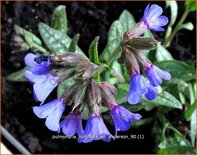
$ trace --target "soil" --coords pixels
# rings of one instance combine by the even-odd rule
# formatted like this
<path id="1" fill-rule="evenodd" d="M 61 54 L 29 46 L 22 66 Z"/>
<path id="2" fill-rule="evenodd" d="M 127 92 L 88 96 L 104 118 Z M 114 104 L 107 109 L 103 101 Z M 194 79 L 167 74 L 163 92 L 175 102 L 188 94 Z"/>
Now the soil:
<path id="1" fill-rule="evenodd" d="M 130 140 L 120 139 L 113 140 L 109 143 L 98 141 L 87 144 L 78 144 L 76 140 L 64 139 L 63 140 L 59 139 L 56 140 L 52 139 L 52 135 L 58 135 L 50 131 L 44 126 L 44 120 L 39 119 L 33 114 L 31 106 L 38 105 L 33 99 L 32 92 L 32 86 L 28 83 L 12 82 L 4 80 L 7 75 L 24 67 L 23 58 L 24 60 L 25 53 L 10 53 L 14 50 L 13 39 L 14 34 L 13 27 L 15 23 L 39 36 L 37 24 L 40 22 L 50 23 L 50 19 L 53 9 L 61 4 L 66 5 L 68 22 L 68 33 L 72 38 L 76 33 L 80 33 L 79 45 L 83 51 L 87 53 L 89 45 L 95 36 L 100 36 L 99 45 L 99 51 L 103 50 L 106 44 L 107 38 L 107 33 L 112 22 L 117 19 L 123 10 L 126 9 L 130 11 L 135 17 L 138 22 L 142 15 L 147 2 L 2 2 L 2 69 L 3 80 L 2 99 L 2 125 L 32 153 L 113 153 L 153 153 L 155 148 L 154 144 L 154 140 L 151 134 L 152 124 L 146 125 L 136 129 L 132 128 L 126 132 L 119 133 L 119 135 L 144 135 L 144 139 L 134 139 Z M 195 60 L 195 54 L 196 46 L 195 34 L 196 24 L 193 31 L 189 31 L 183 30 L 179 32 L 169 48 L 169 50 L 175 58 L 183 61 L 190 60 Z M 6 143 L 13 153 L 20 153 L 15 149 L 3 138 L 4 143 Z M 187 19 L 195 23 L 195 13 L 191 13 Z M 179 1 L 179 13 L 183 11 L 184 3 Z M 164 34 L 163 33 L 157 34 L 154 33 L 158 40 L 162 38 Z M 108 129 L 113 133 L 114 127 L 108 124 L 107 125 Z M 146 112 L 142 111 L 144 118 L 150 114 Z M 163 2 L 158 3 L 164 8 L 166 4 Z M 55 90 L 49 99 L 51 99 L 56 95 Z M 169 8 L 166 14 L 169 15 Z"/>

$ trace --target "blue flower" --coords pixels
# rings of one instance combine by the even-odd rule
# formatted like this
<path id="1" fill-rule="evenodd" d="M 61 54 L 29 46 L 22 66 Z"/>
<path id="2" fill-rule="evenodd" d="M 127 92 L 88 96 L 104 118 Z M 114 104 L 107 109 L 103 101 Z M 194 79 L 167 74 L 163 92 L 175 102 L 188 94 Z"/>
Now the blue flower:
<path id="1" fill-rule="evenodd" d="M 36 75 L 31 72 L 27 70 L 25 73 L 25 77 L 32 83 L 33 83 L 33 85 L 34 97 L 36 101 L 44 102 L 45 100 L 52 91 L 57 85 L 59 77 L 55 76 L 51 74 L 46 74 Z"/>
<path id="2" fill-rule="evenodd" d="M 155 4 L 154 4 L 149 7 L 149 5 L 147 5 L 146 10 L 145 8 L 143 19 L 142 17 L 141 22 L 143 22 L 148 28 L 148 29 L 156 31 L 163 31 L 165 30 L 161 27 L 164 26 L 168 23 L 168 18 L 165 16 L 163 16 L 161 15 L 163 11 L 161 7 Z"/>
<path id="3" fill-rule="evenodd" d="M 120 105 L 116 106 L 111 110 L 111 115 L 113 119 L 114 122 L 116 135 L 117 135 L 117 131 L 125 131 L 129 129 L 131 125 L 131 121 L 132 122 L 139 120 L 142 116 L 139 114 L 135 114 L 129 111 L 122 106 Z"/>
<path id="4" fill-rule="evenodd" d="M 87 122 L 87 124 L 83 134 L 81 135 L 83 136 L 79 136 L 78 142 L 81 143 L 81 142 L 86 143 L 93 142 L 91 141 L 97 140 L 101 140 L 101 139 L 106 142 L 112 141 L 111 140 L 111 138 L 112 136 L 105 125 L 103 120 L 101 116 L 99 116 L 93 115 L 95 116 L 90 116 Z"/>
<path id="5" fill-rule="evenodd" d="M 30 53 L 26 55 L 24 60 L 26 64 L 29 68 L 27 69 L 30 71 L 34 74 L 43 74 L 48 73 L 52 69 L 50 65 L 51 64 L 50 61 L 46 60 L 48 61 L 43 61 L 39 63 L 37 63 L 36 58 L 37 58 L 39 57 L 31 53 Z"/>
<path id="6" fill-rule="evenodd" d="M 148 91 L 145 95 L 145 97 L 149 100 L 154 100 L 156 97 L 158 90 L 157 88 L 150 85 L 148 88 Z"/>
<path id="7" fill-rule="evenodd" d="M 60 127 L 62 128 L 62 132 L 67 136 L 73 136 L 76 132 L 78 135 L 82 135 L 84 131 L 82 125 L 82 118 L 81 114 L 77 114 L 71 113 L 60 123 Z"/>
<path id="8" fill-rule="evenodd" d="M 152 64 L 151 63 L 150 67 L 145 70 L 145 72 L 148 78 L 151 85 L 153 86 L 157 86 L 161 84 L 162 83 L 162 79 L 166 80 L 170 80 L 171 78 L 171 77 L 170 73 L 169 73 L 165 71 L 160 70 L 158 67 Z"/>
<path id="9" fill-rule="evenodd" d="M 65 104 L 63 103 L 63 99 L 55 99 L 50 102 L 41 106 L 35 106 L 33 107 L 33 111 L 37 117 L 42 118 L 40 119 L 46 118 L 45 124 L 47 127 L 49 129 L 53 131 L 61 132 L 60 131 L 60 124 L 59 122 L 63 113 L 65 109 Z"/>
<path id="10" fill-rule="evenodd" d="M 145 79 L 139 72 L 136 72 L 131 76 L 130 81 L 130 86 L 128 94 L 126 98 L 126 102 L 127 101 L 131 104 L 136 104 L 140 102 L 142 98 L 142 94 L 143 95 L 147 93 L 149 84 L 148 83 Z"/>

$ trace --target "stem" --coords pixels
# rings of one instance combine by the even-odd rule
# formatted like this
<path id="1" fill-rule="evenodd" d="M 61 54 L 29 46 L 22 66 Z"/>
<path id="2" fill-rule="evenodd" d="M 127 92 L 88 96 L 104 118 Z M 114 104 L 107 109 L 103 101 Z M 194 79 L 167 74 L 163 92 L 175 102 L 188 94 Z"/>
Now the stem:
<path id="1" fill-rule="evenodd" d="M 168 47 L 175 36 L 178 31 L 179 31 L 181 26 L 185 20 L 190 11 L 189 10 L 185 10 L 180 20 L 179 21 L 171 34 L 166 40 L 163 45 L 164 47 Z"/>
<path id="2" fill-rule="evenodd" d="M 106 62 L 108 66 L 109 66 L 116 57 L 119 52 L 120 46 L 120 44 L 113 52 L 107 60 L 107 62 Z"/>

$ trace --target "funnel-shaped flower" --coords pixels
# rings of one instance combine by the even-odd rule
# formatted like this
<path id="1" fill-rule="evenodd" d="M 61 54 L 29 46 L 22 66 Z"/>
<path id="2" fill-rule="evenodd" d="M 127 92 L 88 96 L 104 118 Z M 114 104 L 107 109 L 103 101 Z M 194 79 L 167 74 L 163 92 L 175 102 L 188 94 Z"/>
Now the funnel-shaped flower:
<path id="1" fill-rule="evenodd" d="M 171 77 L 170 73 L 169 73 L 165 71 L 163 71 L 156 66 L 152 64 L 149 66 L 150 67 L 146 69 L 145 72 L 148 78 L 151 85 L 153 86 L 157 86 L 161 84 L 162 83 L 162 79 L 166 80 L 170 80 L 171 78 Z"/>
<path id="2" fill-rule="evenodd" d="M 139 120 L 142 116 L 139 114 L 135 114 L 129 111 L 122 106 L 120 105 L 118 105 L 114 107 L 111 111 L 111 115 L 113 119 L 114 122 L 116 135 L 117 135 L 117 131 L 125 131 L 129 129 L 131 125 L 131 121 L 132 122 Z"/>
<path id="3" fill-rule="evenodd" d="M 49 129 L 53 131 L 61 132 L 60 131 L 60 124 L 59 122 L 62 115 L 65 109 L 65 104 L 64 104 L 62 99 L 55 99 L 48 103 L 41 106 L 35 106 L 33 107 L 33 111 L 37 117 L 42 118 L 46 118 L 45 124 L 47 127 Z"/>
<path id="4" fill-rule="evenodd" d="M 91 116 L 90 116 L 87 122 L 87 123 L 86 127 L 82 136 L 79 136 L 78 142 L 81 143 L 81 142 L 86 143 L 93 142 L 91 141 L 97 140 L 101 140 L 101 139 L 106 142 L 112 141 L 111 140 L 111 135 L 104 123 L 104 122 L 101 116 L 93 115 Z"/>
<path id="5" fill-rule="evenodd" d="M 143 22 L 148 28 L 148 29 L 156 31 L 163 31 L 165 30 L 161 27 L 164 26 L 168 23 L 168 18 L 166 16 L 162 16 L 163 9 L 159 6 L 155 4 L 154 4 L 150 6 L 148 4 L 146 8 L 146 10 L 145 8 L 143 19 L 142 17 L 141 22 Z"/>
<path id="6" fill-rule="evenodd" d="M 46 74 L 36 75 L 31 72 L 27 70 L 25 73 L 25 77 L 28 78 L 26 79 L 33 83 L 34 97 L 36 101 L 44 102 L 45 100 L 52 91 L 57 85 L 57 80 L 60 78 L 51 74 Z"/>
<path id="7" fill-rule="evenodd" d="M 128 94 L 126 98 L 126 102 L 127 101 L 131 104 L 136 104 L 140 102 L 142 98 L 142 95 L 146 94 L 148 90 L 148 87 L 149 85 L 145 79 L 140 73 L 136 71 L 131 77 L 130 80 L 130 88 Z"/>
<path id="8" fill-rule="evenodd" d="M 84 130 L 83 131 L 82 122 L 82 118 L 81 114 L 70 113 L 60 124 L 61 129 L 62 127 L 62 132 L 67 136 L 73 136 L 76 132 L 78 135 L 82 135 Z"/>
<path id="9" fill-rule="evenodd" d="M 30 53 L 26 55 L 24 60 L 26 64 L 29 68 L 27 69 L 30 71 L 34 74 L 44 74 L 49 72 L 52 68 L 51 68 L 49 59 L 47 57 L 49 56 L 45 56 L 39 57 L 31 53 Z"/>

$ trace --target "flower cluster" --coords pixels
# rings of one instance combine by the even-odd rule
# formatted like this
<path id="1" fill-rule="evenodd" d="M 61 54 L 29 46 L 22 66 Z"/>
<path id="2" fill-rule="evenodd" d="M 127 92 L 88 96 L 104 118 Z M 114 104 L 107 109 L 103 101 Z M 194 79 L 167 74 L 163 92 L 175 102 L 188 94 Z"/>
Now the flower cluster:
<path id="1" fill-rule="evenodd" d="M 37 55 L 30 53 L 25 56 L 25 62 L 28 68 L 24 75 L 28 81 L 33 84 L 33 94 L 36 101 L 41 103 L 40 106 L 34 106 L 33 111 L 38 118 L 46 119 L 45 124 L 48 129 L 59 133 L 61 131 L 67 136 L 72 136 L 78 134 L 78 143 L 88 143 L 97 140 L 102 140 L 106 142 L 109 142 L 113 136 L 108 130 L 101 115 L 101 107 L 105 107 L 109 109 L 115 128 L 115 135 L 119 131 L 125 131 L 129 129 L 132 122 L 139 120 L 142 116 L 139 114 L 133 113 L 129 111 L 121 105 L 116 103 L 116 101 L 114 97 L 116 93 L 116 88 L 108 82 L 100 81 L 95 81 L 94 77 L 100 73 L 102 67 L 91 62 L 85 57 L 76 53 L 68 53 L 61 55 L 52 55 L 48 56 L 44 55 Z M 125 33 L 124 37 L 120 45 L 123 50 L 120 58 L 125 65 L 131 77 L 130 82 L 130 88 L 126 100 L 131 104 L 135 104 L 140 102 L 144 94 L 148 100 L 152 100 L 156 97 L 157 91 L 157 86 L 161 84 L 162 80 L 169 80 L 171 77 L 169 73 L 161 70 L 150 62 L 143 54 L 141 50 L 146 49 L 154 49 L 157 41 L 151 38 L 145 38 L 139 37 L 145 30 L 150 29 L 157 31 L 163 30 L 162 26 L 166 25 L 168 21 L 167 17 L 161 16 L 162 10 L 159 6 L 155 5 L 150 6 L 148 5 L 144 13 L 144 16 L 140 22 L 132 29 Z M 67 79 L 71 79 L 74 81 L 72 85 L 66 88 L 58 98 L 46 103 L 45 102 L 50 93 L 60 84 L 64 83 Z M 83 128 L 82 114 L 87 107 L 89 111 L 89 116 L 85 128 Z M 62 117 L 64 115 L 66 106 L 71 106 L 71 110 L 63 120 Z M 148 81 L 140 72 L 140 66 L 144 71 L 148 79 Z"/>
<path id="2" fill-rule="evenodd" d="M 116 90 L 117 89 L 107 82 L 97 82 L 91 79 L 82 80 L 81 75 L 87 74 L 87 70 L 83 69 L 81 66 L 86 66 L 86 69 L 90 68 L 92 64 L 85 59 L 81 56 L 77 54 L 69 53 L 65 55 L 57 56 L 37 56 L 31 53 L 26 55 L 25 60 L 26 65 L 29 67 L 24 76 L 33 84 L 34 96 L 35 100 L 41 102 L 42 105 L 33 107 L 33 111 L 37 117 L 41 118 L 46 119 L 45 123 L 48 129 L 55 131 L 59 133 L 62 130 L 63 133 L 68 136 L 72 136 L 75 134 L 79 135 L 78 142 L 82 142 L 87 143 L 92 141 L 101 139 L 105 141 L 110 141 L 112 136 L 105 125 L 103 120 L 100 114 L 100 105 L 108 107 L 111 111 L 111 115 L 114 121 L 116 133 L 117 135 L 117 131 L 124 131 L 129 129 L 131 122 L 139 120 L 141 117 L 141 115 L 132 113 L 127 110 L 123 106 L 116 104 L 114 97 Z M 73 87 L 67 88 L 60 98 L 52 100 L 51 102 L 44 104 L 44 102 L 48 96 L 52 91 L 62 80 L 62 78 L 66 79 L 74 74 L 76 83 L 71 86 Z M 81 113 L 86 105 L 82 100 L 86 100 L 87 97 L 88 101 L 87 101 L 90 111 L 90 116 L 87 122 L 86 128 L 83 131 L 82 121 L 82 117 Z M 72 111 L 68 114 L 66 118 L 61 121 L 61 118 L 69 101 L 69 100 L 73 100 Z M 80 66 L 80 70 L 74 69 L 72 73 L 67 71 L 72 69 L 73 67 L 77 68 Z M 93 72 L 90 73 L 89 77 L 91 77 Z M 94 64 L 91 68 L 95 68 Z M 84 64 L 89 63 L 88 66 Z M 56 69 L 60 67 L 62 69 Z M 80 77 L 76 77 L 77 74 Z"/>
<path id="3" fill-rule="evenodd" d="M 142 34 L 148 29 L 156 31 L 161 31 L 165 30 L 161 27 L 164 26 L 168 23 L 168 18 L 164 16 L 161 16 L 161 15 L 163 11 L 161 7 L 157 5 L 154 4 L 150 6 L 148 5 L 144 11 L 144 15 L 140 22 L 136 24 L 136 26 L 132 29 L 125 33 L 124 39 L 122 43 L 122 47 L 123 51 L 121 58 L 122 59 L 124 60 L 124 63 L 127 69 L 131 76 L 130 81 L 130 87 L 126 100 L 127 101 L 131 104 L 135 104 L 139 103 L 142 99 L 143 94 L 148 100 L 153 100 L 156 96 L 158 91 L 157 86 L 159 86 L 162 82 L 162 80 L 170 80 L 171 76 L 168 72 L 160 70 L 158 67 L 153 64 L 143 55 L 142 50 L 146 50 L 155 49 L 157 41 L 155 39 L 149 38 L 143 38 L 139 36 Z M 145 73 L 148 79 L 147 81 L 141 73 L 140 75 L 140 69 L 142 69 Z"/>

